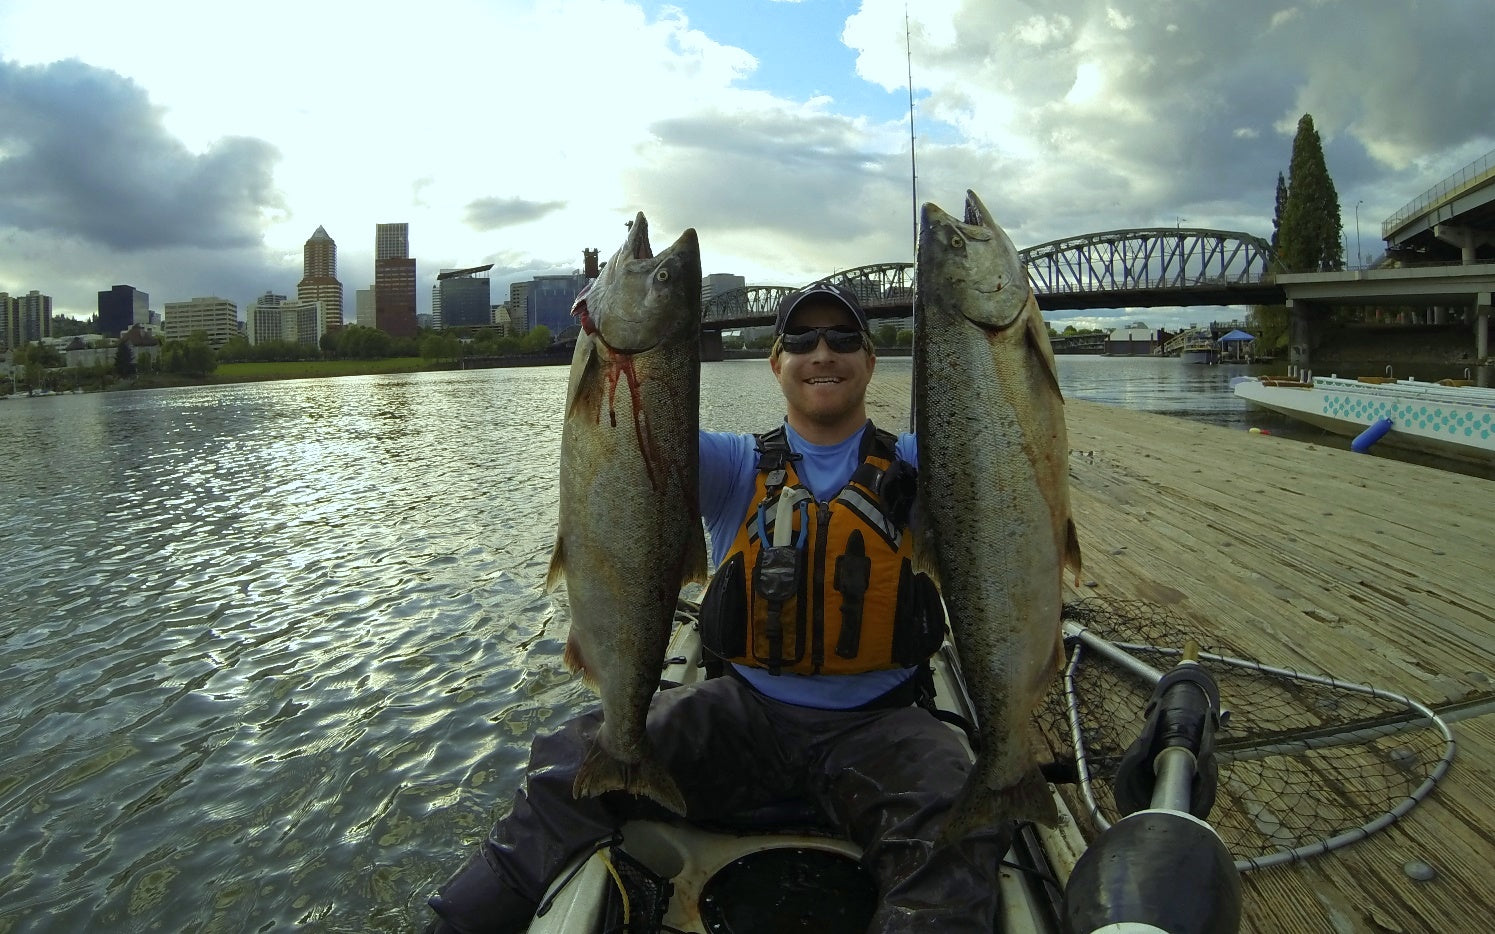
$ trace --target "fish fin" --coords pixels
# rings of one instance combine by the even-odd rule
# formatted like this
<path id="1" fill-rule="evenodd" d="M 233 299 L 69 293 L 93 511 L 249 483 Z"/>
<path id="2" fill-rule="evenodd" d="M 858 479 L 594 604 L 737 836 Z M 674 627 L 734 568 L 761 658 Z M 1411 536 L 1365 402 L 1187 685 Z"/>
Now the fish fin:
<path id="1" fill-rule="evenodd" d="M 917 495 L 910 510 L 909 530 L 913 537 L 912 563 L 914 570 L 927 574 L 936 585 L 940 585 L 940 576 L 938 572 L 938 547 L 933 535 L 928 532 L 930 526 L 927 509 L 922 495 Z"/>
<path id="2" fill-rule="evenodd" d="M 564 648 L 563 661 L 568 671 L 574 674 L 580 671 L 585 682 L 590 685 L 596 684 L 587 666 L 585 657 L 578 643 L 572 638 L 568 638 Z"/>
<path id="3" fill-rule="evenodd" d="M 547 591 L 553 590 L 565 576 L 564 565 L 564 539 L 558 534 L 545 579 L 545 587 Z"/>
<path id="4" fill-rule="evenodd" d="M 647 797 L 682 817 L 686 816 L 686 805 L 677 784 L 671 775 L 655 757 L 650 749 L 646 749 L 643 758 L 636 763 L 625 763 L 615 758 L 598 742 L 594 742 L 573 783 L 573 798 L 591 797 L 610 791 L 623 791 Z"/>
<path id="5" fill-rule="evenodd" d="M 710 577 L 708 566 L 704 528 L 700 521 L 692 521 L 693 531 L 687 537 L 685 561 L 683 567 L 681 585 L 689 583 L 706 583 Z"/>
<path id="6" fill-rule="evenodd" d="M 602 365 L 598 358 L 594 338 L 590 335 L 583 333 L 578 335 L 570 372 L 567 397 L 567 418 L 571 417 L 579 408 L 589 405 L 595 397 L 599 408 L 603 390 L 600 378 Z"/>
<path id="7" fill-rule="evenodd" d="M 1057 366 L 1045 325 L 1037 305 L 1036 299 L 1030 289 L 1024 316 L 1026 320 L 1025 329 L 1026 340 L 1040 362 L 1042 371 L 1046 374 L 1048 383 L 1056 396 L 1063 400 L 1057 376 Z"/>
<path id="8" fill-rule="evenodd" d="M 1072 516 L 1066 520 L 1066 539 L 1064 563 L 1073 570 L 1075 577 L 1075 586 L 1079 587 L 1081 580 L 1082 559 L 1075 524 Z"/>

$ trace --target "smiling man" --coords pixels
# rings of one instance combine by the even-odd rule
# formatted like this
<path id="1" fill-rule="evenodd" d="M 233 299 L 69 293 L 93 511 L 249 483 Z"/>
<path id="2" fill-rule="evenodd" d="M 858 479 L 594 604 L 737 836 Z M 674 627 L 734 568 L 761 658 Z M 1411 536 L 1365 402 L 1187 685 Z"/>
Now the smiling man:
<path id="1" fill-rule="evenodd" d="M 787 295 L 779 307 L 770 362 L 787 404 L 782 425 L 762 435 L 701 432 L 700 502 L 716 570 L 701 604 L 701 633 L 711 678 L 656 694 L 646 722 L 651 741 L 680 787 L 690 820 L 716 820 L 789 800 L 806 801 L 863 850 L 862 864 L 877 884 L 878 900 L 869 931 L 992 932 L 999 904 L 998 871 L 1012 828 L 991 828 L 937 850 L 932 843 L 969 770 L 968 753 L 956 733 L 924 706 L 929 658 L 943 641 L 945 615 L 930 579 L 913 571 L 908 512 L 915 488 L 915 438 L 881 431 L 866 418 L 866 390 L 877 364 L 866 316 L 853 292 L 834 284 L 818 283 Z M 442 919 L 433 931 L 522 931 L 552 878 L 575 856 L 607 838 L 631 815 L 658 815 L 658 806 L 616 792 L 577 800 L 572 783 L 600 724 L 594 712 L 534 740 L 524 787 L 471 861 L 430 902 Z"/>

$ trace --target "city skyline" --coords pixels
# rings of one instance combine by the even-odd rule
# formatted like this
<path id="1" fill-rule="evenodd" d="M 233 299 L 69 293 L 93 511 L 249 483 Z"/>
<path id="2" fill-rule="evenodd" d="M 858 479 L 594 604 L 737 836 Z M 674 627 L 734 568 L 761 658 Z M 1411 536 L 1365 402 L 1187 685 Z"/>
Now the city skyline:
<path id="1" fill-rule="evenodd" d="M 1339 197 L 1348 257 L 1380 252 L 1379 222 L 1457 169 L 1495 148 L 1487 98 L 1495 73 L 1474 23 L 1487 11 L 1472 0 L 1437 0 L 1412 6 L 1289 1 L 1269 8 L 1211 0 L 1187 4 L 935 0 L 906 7 L 891 0 L 713 3 L 702 0 L 498 0 L 480 7 L 437 0 L 397 19 L 275 0 L 224 12 L 210 38 L 175 31 L 191 20 L 181 0 L 99 7 L 76 0 L 7 0 L 0 20 L 0 292 L 52 294 L 55 313 L 87 318 L 98 291 L 129 282 L 161 302 L 218 293 L 241 303 L 262 292 L 295 293 L 307 234 L 322 225 L 338 243 L 345 307 L 376 277 L 368 228 L 394 217 L 410 224 L 418 312 L 427 312 L 437 270 L 490 264 L 494 298 L 506 297 L 511 283 L 578 270 L 584 248 L 613 252 L 636 210 L 646 213 L 658 243 L 696 227 L 706 268 L 757 284 L 800 284 L 850 267 L 912 259 L 915 203 L 930 200 L 950 209 L 974 188 L 1020 247 L 1115 228 L 1183 225 L 1270 235 L 1277 173 L 1286 172 L 1297 118 L 1312 113 Z M 1125 323 L 1137 310 L 1057 314 L 1054 324 Z M 238 67 L 271 49 L 297 68 Z M 910 73 L 917 145 L 917 196 L 910 150 Z M 1425 60 L 1459 61 L 1459 68 L 1413 68 Z M 1182 321 L 1204 316 L 1195 308 L 1168 312 Z"/>

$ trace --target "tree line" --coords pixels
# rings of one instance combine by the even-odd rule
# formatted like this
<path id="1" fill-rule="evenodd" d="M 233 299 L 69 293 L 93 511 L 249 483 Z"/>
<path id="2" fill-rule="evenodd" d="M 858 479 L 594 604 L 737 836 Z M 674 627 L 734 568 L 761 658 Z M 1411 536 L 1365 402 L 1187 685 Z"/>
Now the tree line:
<path id="1" fill-rule="evenodd" d="M 40 342 L 23 345 L 15 351 L 13 383 L 16 391 L 57 391 L 85 387 L 106 388 L 111 381 L 147 379 L 163 375 L 201 379 L 214 372 L 221 363 L 341 360 L 375 360 L 414 356 L 436 364 L 472 356 L 499 356 L 543 351 L 553 343 L 549 329 L 541 325 L 521 336 L 501 336 L 491 329 L 425 330 L 413 338 L 396 338 L 381 330 L 354 324 L 325 333 L 315 346 L 293 341 L 275 340 L 251 344 L 245 335 L 237 334 L 215 349 L 204 332 L 195 332 L 186 338 L 162 340 L 156 353 L 139 352 L 125 341 L 118 342 L 112 361 L 69 367 L 62 351 Z"/>

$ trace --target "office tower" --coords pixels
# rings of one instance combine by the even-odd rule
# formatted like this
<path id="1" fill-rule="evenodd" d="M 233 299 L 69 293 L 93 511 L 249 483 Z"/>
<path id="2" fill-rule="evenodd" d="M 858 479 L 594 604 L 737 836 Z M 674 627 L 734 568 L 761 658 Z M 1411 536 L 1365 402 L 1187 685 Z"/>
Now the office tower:
<path id="1" fill-rule="evenodd" d="M 186 302 L 165 303 L 163 330 L 165 338 L 169 340 L 185 340 L 195 332 L 201 331 L 206 335 L 209 345 L 216 349 L 238 334 L 237 306 L 234 302 L 214 296 L 196 298 Z"/>
<path id="2" fill-rule="evenodd" d="M 591 281 L 583 273 L 578 272 L 567 275 L 538 276 L 530 280 L 526 301 L 527 331 L 541 325 L 547 327 L 552 337 L 556 337 L 577 323 L 571 313 L 577 296 Z"/>
<path id="3" fill-rule="evenodd" d="M 355 293 L 355 323 L 360 326 L 370 328 L 375 328 L 377 324 L 375 309 L 375 290 L 371 287 L 366 289 L 358 289 Z"/>
<path id="4" fill-rule="evenodd" d="M 250 344 L 255 345 L 282 339 L 281 318 L 281 308 L 285 303 L 287 297 L 267 291 L 245 308 L 245 335 Z"/>
<path id="5" fill-rule="evenodd" d="M 108 338 L 118 338 L 136 324 L 149 324 L 149 295 L 129 285 L 117 284 L 107 291 L 98 291 L 97 306 L 99 333 Z"/>
<path id="6" fill-rule="evenodd" d="M 416 261 L 408 255 L 408 223 L 376 225 L 375 292 L 375 311 L 376 327 L 395 337 L 415 337 L 417 333 L 416 308 Z"/>
<path id="7" fill-rule="evenodd" d="M 280 317 L 280 340 L 287 341 L 314 348 L 319 347 L 321 338 L 327 331 L 327 321 L 331 318 L 326 310 L 325 303 L 319 300 L 298 300 L 284 302 L 278 309 Z"/>
<path id="8" fill-rule="evenodd" d="M 531 284 L 527 281 L 511 283 L 507 311 L 509 317 L 511 334 L 524 334 L 529 330 L 528 309 L 528 295 Z"/>
<path id="9" fill-rule="evenodd" d="M 15 349 L 19 344 L 19 300 L 11 297 L 8 293 L 0 292 L 0 350 L 8 350 Z"/>
<path id="10" fill-rule="evenodd" d="M 484 266 L 462 269 L 445 269 L 438 277 L 435 298 L 440 311 L 440 326 L 446 328 L 485 326 L 491 324 L 490 282 L 486 274 L 492 267 L 492 263 Z"/>
<path id="11" fill-rule="evenodd" d="M 715 296 L 722 295 L 735 290 L 745 288 L 746 282 L 745 277 L 724 273 L 714 273 L 703 277 L 701 285 L 701 298 L 703 305 Z"/>
<path id="12" fill-rule="evenodd" d="M 18 297 L 19 332 L 17 345 L 35 342 L 51 336 L 52 298 L 33 289 L 27 295 Z"/>
<path id="13" fill-rule="evenodd" d="M 343 288 L 337 277 L 336 243 L 327 233 L 321 225 L 304 244 L 303 277 L 297 285 L 297 299 L 303 302 L 323 302 L 325 318 L 322 331 L 335 330 L 343 325 Z"/>

